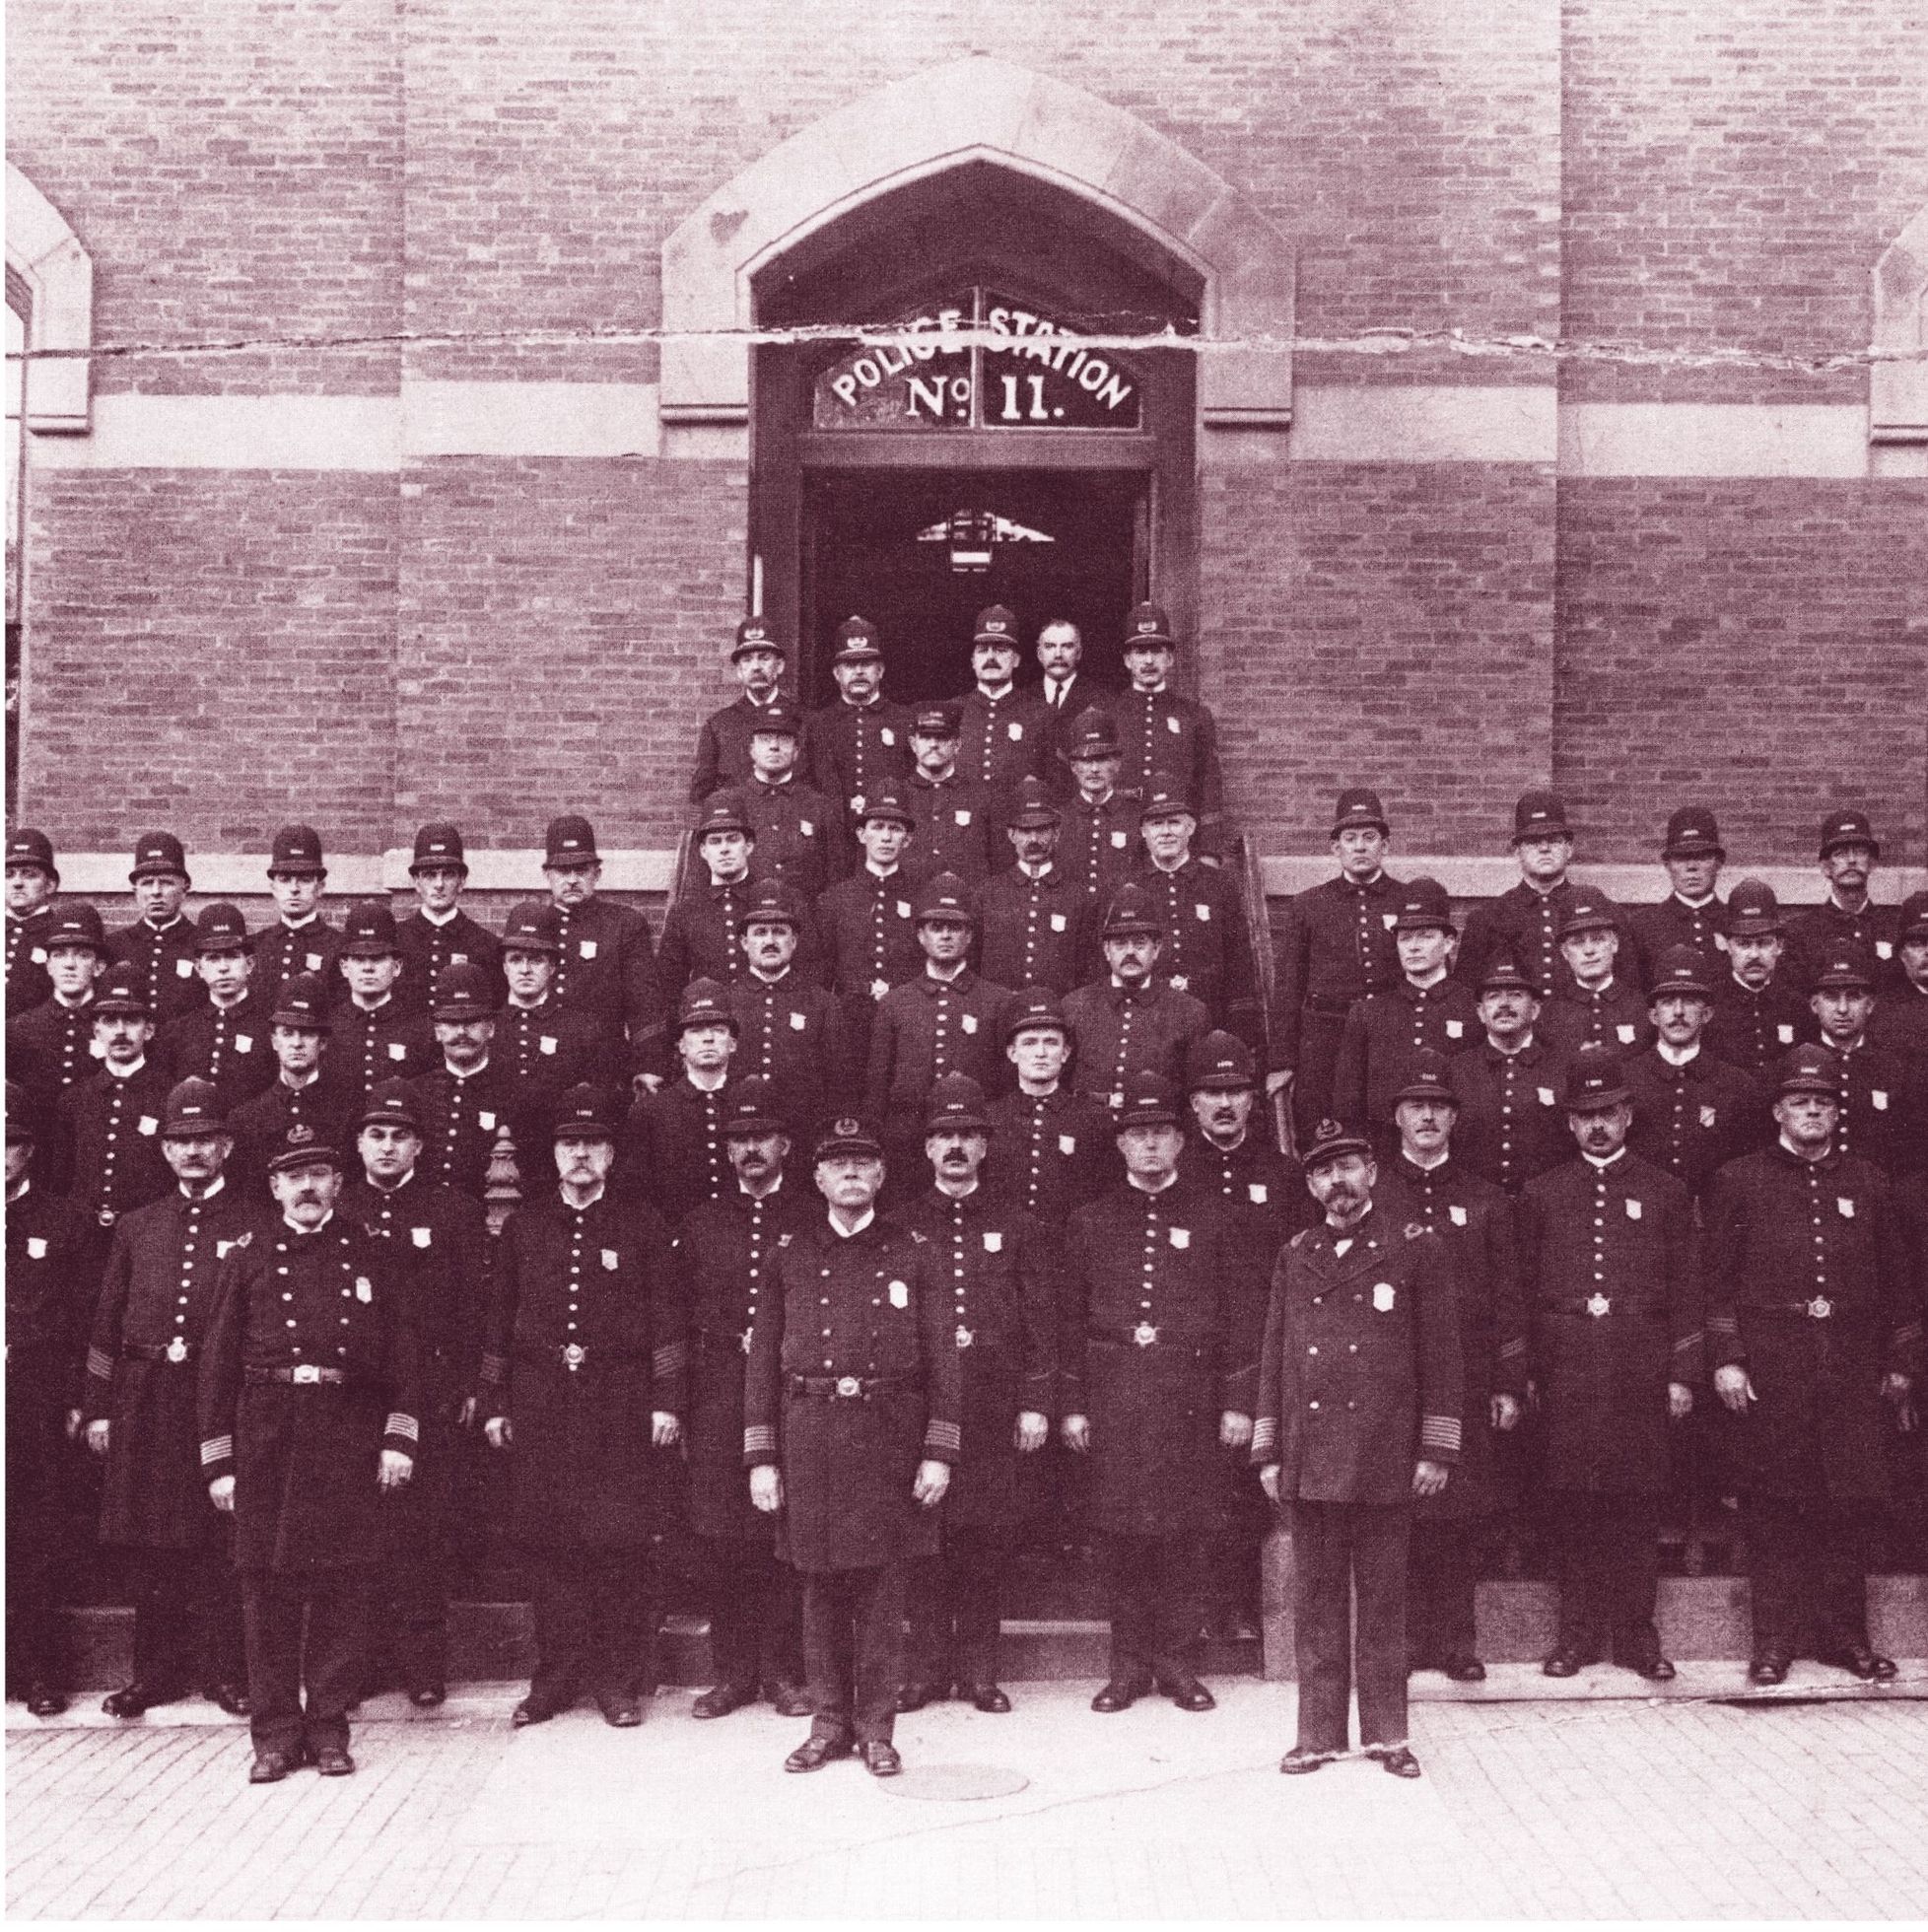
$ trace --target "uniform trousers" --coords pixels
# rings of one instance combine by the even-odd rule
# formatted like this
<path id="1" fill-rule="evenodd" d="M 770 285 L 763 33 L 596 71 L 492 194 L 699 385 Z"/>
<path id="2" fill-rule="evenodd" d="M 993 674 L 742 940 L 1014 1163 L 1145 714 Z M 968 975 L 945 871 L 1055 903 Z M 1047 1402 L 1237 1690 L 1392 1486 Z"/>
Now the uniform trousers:
<path id="1" fill-rule="evenodd" d="M 1661 1655 L 1655 1618 L 1659 1573 L 1659 1498 L 1653 1495 L 1555 1490 L 1548 1495 L 1548 1514 L 1555 1526 L 1559 1590 L 1558 1646 L 1592 1660 L 1610 1652 L 1614 1661 L 1633 1668 Z"/>
<path id="2" fill-rule="evenodd" d="M 716 1682 L 753 1694 L 760 1684 L 767 1692 L 798 1685 L 803 1679 L 799 1593 L 795 1571 L 776 1556 L 771 1540 L 705 1538 L 702 1542 L 709 1586 L 712 1662 Z"/>
<path id="3" fill-rule="evenodd" d="M 409 1690 L 446 1685 L 450 1523 L 454 1502 L 455 1475 L 465 1438 L 456 1426 L 444 1416 L 424 1415 L 411 1481 L 385 1500 L 383 1518 L 383 1556 L 376 1582 L 375 1642 Z"/>
<path id="4" fill-rule="evenodd" d="M 1333 1086 L 1346 1015 L 1318 1012 L 1308 1006 L 1301 1009 L 1299 1055 L 1290 1091 L 1297 1144 L 1307 1144 L 1319 1120 L 1331 1114 Z"/>
<path id="5" fill-rule="evenodd" d="M 1361 1746 L 1369 1751 L 1405 1746 L 1408 1733 L 1406 1605 L 1411 1510 L 1409 1503 L 1375 1504 L 1295 1500 L 1292 1507 L 1295 1635 L 1298 1688 L 1297 1750 L 1331 1755 L 1347 1750 L 1351 1693 L 1356 1680 Z"/>
<path id="6" fill-rule="evenodd" d="M 1866 1576 L 1873 1553 L 1875 1526 L 1871 1509 L 1817 1494 L 1794 1496 L 1749 1493 L 1745 1499 L 1744 1519 L 1752 1602 L 1754 1656 L 1796 1656 L 1811 1644 L 1813 1656 L 1825 1657 L 1868 1642 Z"/>
<path id="7" fill-rule="evenodd" d="M 812 1736 L 838 1742 L 889 1742 L 893 1736 L 896 1699 L 903 1681 L 907 1563 L 896 1560 L 868 1567 L 804 1572 L 802 1578 L 802 1635 L 807 1684 L 814 1710 Z"/>
<path id="8" fill-rule="evenodd" d="M 68 1454 L 60 1393 L 62 1367 L 51 1350 L 17 1348 L 10 1353 L 6 1368 L 5 1474 L 6 1541 L 5 1545 L 6 1675 L 9 1687 L 18 1693 L 36 1684 L 57 1690 L 64 1687 L 65 1667 L 57 1601 L 64 1539 L 62 1516 Z"/>
<path id="9" fill-rule="evenodd" d="M 1140 1684 L 1196 1677 L 1202 1655 L 1203 1598 L 1208 1541 L 1208 1504 L 1206 1528 L 1161 1536 L 1107 1534 L 1104 1539 L 1109 1597 L 1111 1678 Z"/>
<path id="10" fill-rule="evenodd" d="M 296 1755 L 303 1749 L 346 1748 L 349 1741 L 348 1711 L 360 1692 L 366 1669 L 372 1566 L 355 1566 L 309 1572 L 250 1570 L 241 1573 L 241 1593 L 253 1743 L 257 1750 Z"/>
<path id="11" fill-rule="evenodd" d="M 909 1578 L 910 1625 L 910 1676 L 921 1684 L 986 1686 L 997 1683 L 1002 1586 L 1014 1546 L 1014 1524 L 995 1523 L 945 1526 L 939 1552 L 915 1562 Z"/>
<path id="12" fill-rule="evenodd" d="M 1408 1623 L 1410 1661 L 1415 1669 L 1477 1657 L 1476 1595 L 1480 1570 L 1484 1525 L 1480 1519 L 1416 1520 L 1412 1524 L 1409 1563 Z"/>
<path id="13" fill-rule="evenodd" d="M 531 1686 L 532 1694 L 554 1693 L 566 1702 L 585 1684 L 597 1694 L 633 1698 L 649 1694 L 654 1686 L 654 1649 L 659 1619 L 659 1601 L 653 1563 L 645 1549 L 620 1547 L 542 1552 L 536 1559 L 533 1596 L 536 1666 Z"/>
<path id="14" fill-rule="evenodd" d="M 197 1551 L 143 1548 L 128 1551 L 134 1598 L 133 1679 L 175 1695 L 194 1686 L 205 1690 L 245 1681 L 246 1667 L 240 1580 L 225 1551 L 218 1546 Z"/>

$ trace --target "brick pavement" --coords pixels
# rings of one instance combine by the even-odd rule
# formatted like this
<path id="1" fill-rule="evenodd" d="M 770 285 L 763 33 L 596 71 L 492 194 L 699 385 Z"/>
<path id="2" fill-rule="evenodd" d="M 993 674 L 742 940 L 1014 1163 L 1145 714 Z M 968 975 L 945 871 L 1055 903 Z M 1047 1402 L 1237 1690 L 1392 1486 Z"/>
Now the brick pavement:
<path id="1" fill-rule="evenodd" d="M 1274 1768 L 1291 1731 L 1291 1690 L 1248 1681 L 1223 1685 L 1220 1712 L 1192 1718 L 1154 1700 L 1108 1721 L 1084 1711 L 1089 1686 L 1026 1685 L 1004 1720 L 947 1706 L 904 1720 L 899 1735 L 910 1766 L 972 1762 L 1019 1768 L 1030 1782 L 1013 1796 L 970 1803 L 921 1801 L 872 1782 L 853 1763 L 791 1779 L 778 1764 L 802 1728 L 756 1711 L 704 1727 L 687 1721 L 688 1691 L 663 1692 L 641 1731 L 613 1733 L 588 1709 L 524 1734 L 508 1731 L 509 1688 L 463 1691 L 440 1717 L 378 1717 L 357 1727 L 358 1776 L 330 1783 L 305 1772 L 267 1791 L 244 1785 L 245 1738 L 228 1723 L 12 1725 L 8 1733 L 8 1913 L 25 1917 L 759 1918 L 1918 1917 L 1928 1912 L 1928 1701 L 1898 1699 L 1742 1706 L 1696 1697 L 1416 1703 L 1412 1731 L 1429 1775 L 1408 1786 L 1356 1760 L 1287 1784 Z"/>

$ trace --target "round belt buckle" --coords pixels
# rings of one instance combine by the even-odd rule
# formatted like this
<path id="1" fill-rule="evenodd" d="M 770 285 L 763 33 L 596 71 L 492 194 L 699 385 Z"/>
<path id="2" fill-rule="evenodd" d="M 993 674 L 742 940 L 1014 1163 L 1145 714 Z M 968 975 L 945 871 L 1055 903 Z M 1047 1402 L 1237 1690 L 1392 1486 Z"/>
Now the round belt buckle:
<path id="1" fill-rule="evenodd" d="M 956 1346 L 960 1348 L 967 1348 L 972 1346 L 974 1339 L 974 1331 L 963 1325 L 959 1325 L 955 1332 Z"/>
<path id="2" fill-rule="evenodd" d="M 585 1359 L 585 1351 L 582 1346 L 572 1342 L 564 1346 L 562 1352 L 564 1362 L 571 1371 L 579 1369 Z"/>
<path id="3" fill-rule="evenodd" d="M 1158 1327 L 1148 1322 L 1140 1322 L 1134 1331 L 1134 1342 L 1140 1346 L 1146 1346 L 1155 1343 L 1158 1335 Z"/>
<path id="4" fill-rule="evenodd" d="M 1601 1292 L 1595 1292 L 1586 1302 L 1586 1311 L 1591 1317 L 1599 1318 L 1607 1315 L 1611 1307 L 1611 1302 L 1608 1296 Z"/>
<path id="5" fill-rule="evenodd" d="M 116 1214 L 113 1208 L 104 1206 L 98 1210 L 97 1217 L 99 1224 L 104 1227 L 110 1227 L 115 1224 Z"/>
<path id="6" fill-rule="evenodd" d="M 861 1379 L 853 1375 L 847 1375 L 839 1378 L 836 1387 L 836 1394 L 843 1398 L 855 1398 L 861 1394 Z"/>
<path id="7" fill-rule="evenodd" d="M 1825 1319 L 1831 1315 L 1831 1300 L 1824 1295 L 1818 1294 L 1807 1304 L 1807 1312 L 1810 1317 L 1816 1319 Z"/>
<path id="8" fill-rule="evenodd" d="M 177 1364 L 187 1360 L 188 1348 L 183 1337 L 177 1335 L 171 1340 L 166 1350 L 166 1358 L 169 1362 Z"/>

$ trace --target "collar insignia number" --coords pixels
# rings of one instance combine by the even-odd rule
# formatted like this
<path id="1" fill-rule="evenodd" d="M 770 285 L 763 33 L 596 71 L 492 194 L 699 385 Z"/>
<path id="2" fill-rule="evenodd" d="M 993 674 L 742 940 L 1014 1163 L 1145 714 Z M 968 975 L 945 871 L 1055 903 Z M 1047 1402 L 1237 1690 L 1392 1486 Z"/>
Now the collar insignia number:
<path id="1" fill-rule="evenodd" d="M 171 1340 L 167 1349 L 167 1359 L 172 1363 L 177 1364 L 186 1361 L 188 1351 L 185 1340 L 177 1335 Z"/>
<path id="2" fill-rule="evenodd" d="M 1141 1321 L 1134 1331 L 1133 1339 L 1138 1346 L 1148 1346 L 1156 1342 L 1158 1335 L 1158 1328 L 1151 1323 Z"/>
<path id="3" fill-rule="evenodd" d="M 1806 1312 L 1811 1318 L 1825 1319 L 1831 1315 L 1831 1301 L 1825 1295 L 1818 1294 L 1808 1302 Z"/>

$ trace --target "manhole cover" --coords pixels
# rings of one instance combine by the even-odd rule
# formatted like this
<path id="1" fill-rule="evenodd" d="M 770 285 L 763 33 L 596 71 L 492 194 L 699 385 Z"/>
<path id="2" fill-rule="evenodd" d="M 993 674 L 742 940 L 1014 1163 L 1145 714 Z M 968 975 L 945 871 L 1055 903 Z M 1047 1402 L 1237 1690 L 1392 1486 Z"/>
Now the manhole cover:
<path id="1" fill-rule="evenodd" d="M 1002 1767 L 979 1764 L 909 1765 L 900 1775 L 880 1781 L 881 1790 L 905 1798 L 950 1802 L 992 1799 L 1014 1794 L 1028 1787 L 1029 1780 L 1021 1773 Z"/>

